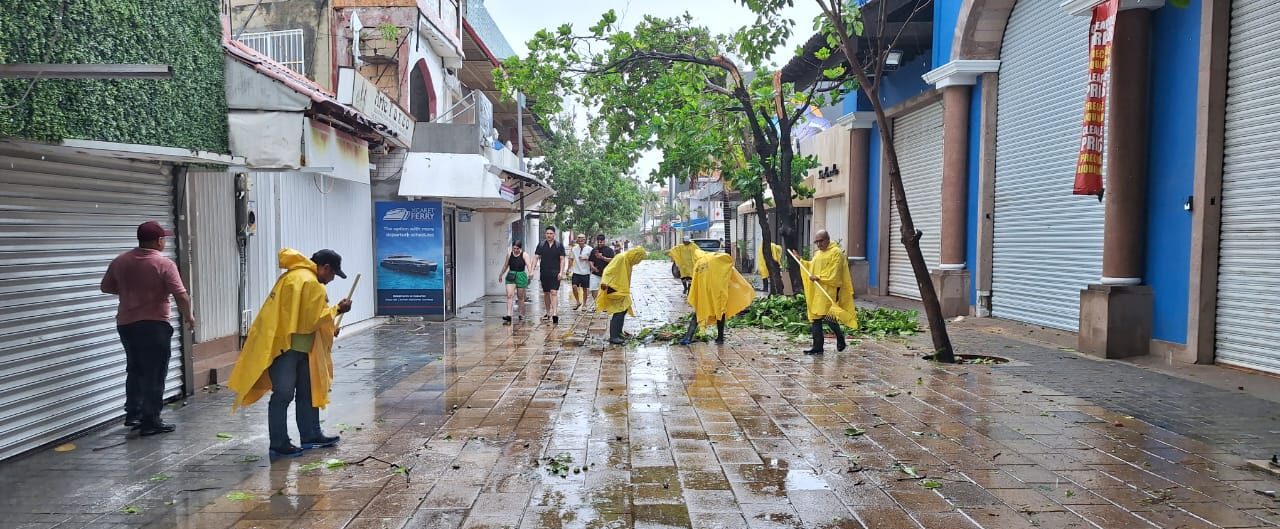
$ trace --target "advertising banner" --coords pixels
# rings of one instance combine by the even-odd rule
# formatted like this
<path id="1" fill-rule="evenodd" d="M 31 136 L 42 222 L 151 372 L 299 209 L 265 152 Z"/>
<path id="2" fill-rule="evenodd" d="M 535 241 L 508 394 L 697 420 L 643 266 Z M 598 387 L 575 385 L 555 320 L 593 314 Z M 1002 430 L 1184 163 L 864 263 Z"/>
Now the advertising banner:
<path id="1" fill-rule="evenodd" d="M 1104 186 L 1102 170 L 1105 130 L 1106 106 L 1109 80 L 1110 62 L 1116 15 L 1119 9 L 1119 0 L 1106 0 L 1094 8 L 1089 38 L 1089 55 L 1088 76 L 1082 134 L 1073 191 L 1073 195 L 1102 195 Z"/>
<path id="2" fill-rule="evenodd" d="M 444 236 L 442 203 L 438 201 L 375 201 L 377 278 L 377 315 L 395 315 L 444 316 Z"/>

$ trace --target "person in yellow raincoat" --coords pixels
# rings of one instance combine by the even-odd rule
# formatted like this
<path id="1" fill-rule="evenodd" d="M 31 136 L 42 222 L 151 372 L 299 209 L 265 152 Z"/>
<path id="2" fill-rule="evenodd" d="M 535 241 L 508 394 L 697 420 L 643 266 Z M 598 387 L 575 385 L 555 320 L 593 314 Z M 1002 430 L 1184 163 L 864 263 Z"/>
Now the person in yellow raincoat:
<path id="1" fill-rule="evenodd" d="M 714 322 L 717 328 L 716 344 L 724 344 L 724 328 L 726 319 L 734 316 L 746 309 L 754 298 L 754 289 L 746 279 L 734 268 L 732 256 L 722 253 L 704 253 L 694 265 L 691 287 L 687 300 L 694 309 L 686 335 L 680 343 L 688 346 L 692 341 L 694 334 L 699 326 L 708 327 Z"/>
<path id="2" fill-rule="evenodd" d="M 843 351 L 846 347 L 845 337 L 840 322 L 835 320 L 833 312 L 832 299 L 837 307 L 856 318 L 853 296 L 853 289 L 847 259 L 843 250 L 838 245 L 831 243 L 829 234 L 824 230 L 819 230 L 813 239 L 817 249 L 812 260 L 801 263 L 809 272 L 808 276 L 802 274 L 804 285 L 808 315 L 811 325 L 812 347 L 803 353 L 816 355 L 823 353 L 825 337 L 823 331 L 824 322 L 829 325 L 836 336 L 837 351 Z M 849 325 L 856 327 L 857 323 L 855 318 Z M 818 289 L 825 289 L 826 295 Z"/>
<path id="3" fill-rule="evenodd" d="M 685 294 L 689 293 L 694 264 L 705 252 L 694 243 L 690 239 L 686 237 L 681 244 L 675 246 L 668 251 L 667 254 L 675 264 L 680 274 Z"/>
<path id="4" fill-rule="evenodd" d="M 613 258 L 605 268 L 601 277 L 600 294 L 596 299 L 598 311 L 612 314 L 609 329 L 609 342 L 616 345 L 623 344 L 622 329 L 625 322 L 625 317 L 628 313 L 633 314 L 630 282 L 633 267 L 645 258 L 646 250 L 642 247 L 636 247 Z"/>
<path id="5" fill-rule="evenodd" d="M 763 284 L 763 290 L 769 292 L 769 286 L 770 274 L 766 264 L 763 252 L 763 245 L 757 247 L 756 261 L 757 273 L 761 276 Z M 781 267 L 784 262 L 782 259 L 783 251 L 782 247 L 775 243 L 771 243 L 773 260 Z"/>
<path id="6" fill-rule="evenodd" d="M 271 390 L 268 412 L 271 456 L 298 456 L 304 449 L 334 446 L 340 440 L 338 436 L 327 436 L 321 431 L 318 409 L 326 406 L 333 372 L 331 350 L 334 338 L 337 334 L 336 315 L 350 311 L 351 300 L 345 299 L 332 306 L 328 304 L 325 286 L 336 277 L 346 277 L 341 268 L 341 256 L 332 250 L 320 250 L 309 259 L 296 250 L 285 248 L 278 253 L 278 265 L 285 271 L 278 279 L 254 321 L 227 384 L 236 394 L 234 409 L 250 405 Z M 291 444 L 286 423 L 288 407 L 295 399 L 300 446 Z"/>

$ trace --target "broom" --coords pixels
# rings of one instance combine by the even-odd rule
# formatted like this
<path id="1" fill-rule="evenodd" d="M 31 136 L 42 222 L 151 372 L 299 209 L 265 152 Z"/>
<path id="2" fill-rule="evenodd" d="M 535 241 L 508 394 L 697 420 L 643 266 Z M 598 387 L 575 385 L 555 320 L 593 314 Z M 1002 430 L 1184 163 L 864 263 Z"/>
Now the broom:
<path id="1" fill-rule="evenodd" d="M 830 315 L 843 324 L 851 327 L 855 327 L 857 322 L 856 315 L 849 312 L 841 307 L 837 303 L 820 283 L 814 282 L 814 286 L 831 302 Z M 793 250 L 788 250 L 788 252 L 797 263 L 803 273 L 808 277 L 812 276 L 808 268 Z"/>
<path id="2" fill-rule="evenodd" d="M 361 274 L 358 273 L 349 291 L 348 295 L 345 299 L 351 299 L 355 291 L 361 277 Z M 345 313 L 339 314 L 335 322 L 335 328 L 338 328 Z"/>

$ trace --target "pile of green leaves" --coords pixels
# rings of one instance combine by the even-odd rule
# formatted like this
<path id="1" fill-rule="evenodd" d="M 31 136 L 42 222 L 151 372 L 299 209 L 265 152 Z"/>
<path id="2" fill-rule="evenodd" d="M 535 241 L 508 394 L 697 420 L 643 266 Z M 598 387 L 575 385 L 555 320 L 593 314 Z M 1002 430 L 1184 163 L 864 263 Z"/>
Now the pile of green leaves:
<path id="1" fill-rule="evenodd" d="M 777 331 L 794 336 L 806 335 L 810 329 L 804 295 L 789 296 L 773 296 L 758 298 L 742 313 L 727 322 L 727 326 L 733 328 L 753 327 Z M 866 309 L 858 308 L 859 329 L 844 328 L 847 335 L 880 338 L 892 336 L 910 336 L 919 332 L 918 313 L 913 310 L 901 310 L 889 308 Z"/>
<path id="2" fill-rule="evenodd" d="M 654 342 L 675 343 L 682 339 L 687 331 L 690 316 L 659 327 L 642 329 L 635 336 L 630 337 L 630 341 L 637 344 Z M 709 342 L 715 338 L 714 330 L 709 332 L 705 329 L 699 328 L 691 339 L 696 342 Z"/>

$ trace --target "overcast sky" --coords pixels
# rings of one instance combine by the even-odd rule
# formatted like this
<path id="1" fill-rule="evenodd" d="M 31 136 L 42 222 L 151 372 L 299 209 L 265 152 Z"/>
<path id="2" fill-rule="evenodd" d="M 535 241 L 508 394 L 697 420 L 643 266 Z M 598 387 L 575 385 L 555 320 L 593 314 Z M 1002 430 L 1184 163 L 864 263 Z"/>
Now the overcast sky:
<path id="1" fill-rule="evenodd" d="M 557 27 L 566 22 L 572 24 L 576 32 L 585 33 L 589 27 L 597 23 L 604 12 L 613 8 L 619 16 L 620 26 L 629 29 L 639 22 L 645 14 L 666 18 L 689 12 L 698 24 L 708 27 L 712 33 L 727 34 L 754 21 L 754 15 L 745 7 L 732 0 L 599 0 L 591 3 L 578 0 L 485 0 L 485 6 L 515 51 L 523 57 L 527 52 L 526 42 L 540 29 Z M 792 38 L 775 52 L 774 61 L 782 65 L 790 58 L 794 49 L 805 42 L 812 34 L 812 21 L 821 11 L 814 0 L 796 0 L 795 5 L 785 14 L 797 22 Z M 659 153 L 648 153 L 637 163 L 636 174 L 643 179 L 656 167 L 661 158 Z"/>

